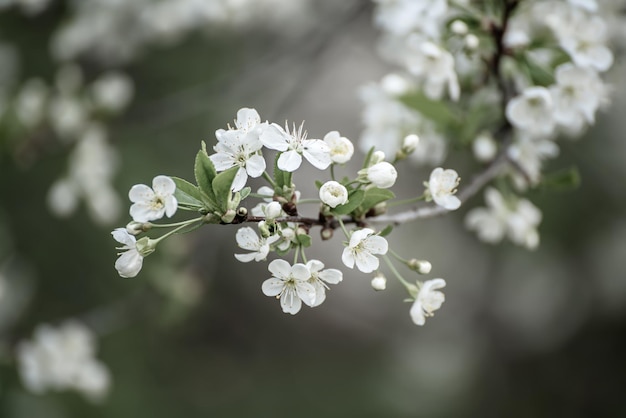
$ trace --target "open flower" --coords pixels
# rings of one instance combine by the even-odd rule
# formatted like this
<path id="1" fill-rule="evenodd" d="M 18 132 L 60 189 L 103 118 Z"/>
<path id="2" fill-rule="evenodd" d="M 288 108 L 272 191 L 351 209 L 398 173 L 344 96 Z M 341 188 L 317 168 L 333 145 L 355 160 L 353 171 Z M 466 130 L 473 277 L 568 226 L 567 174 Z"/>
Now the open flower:
<path id="1" fill-rule="evenodd" d="M 553 101 L 549 91 L 545 87 L 537 86 L 525 88 L 521 95 L 515 97 L 509 101 L 506 107 L 505 113 L 508 120 L 512 125 L 534 137 L 543 138 L 550 137 L 553 133 L 555 128 L 554 111 Z"/>
<path id="2" fill-rule="evenodd" d="M 302 302 L 310 306 L 314 306 L 316 294 L 315 287 L 307 281 L 311 278 L 311 273 L 308 267 L 300 263 L 294 264 L 292 267 L 287 261 L 280 259 L 276 259 L 269 264 L 268 269 L 273 275 L 270 279 L 265 280 L 262 285 L 262 290 L 265 295 L 280 298 L 280 302 L 283 312 L 294 315 L 300 311 Z"/>
<path id="3" fill-rule="evenodd" d="M 125 228 L 118 228 L 111 232 L 114 239 L 125 246 L 117 248 L 124 251 L 118 255 L 119 256 L 115 263 L 115 267 L 121 277 L 128 278 L 134 277 L 138 274 L 142 267 L 143 259 L 144 255 L 139 252 L 136 239 L 133 235 L 129 234 Z"/>
<path id="4" fill-rule="evenodd" d="M 437 205 L 449 210 L 455 210 L 459 208 L 461 204 L 461 202 L 458 197 L 454 196 L 457 190 L 456 187 L 458 186 L 460 179 L 456 171 L 451 169 L 444 170 L 444 169 L 440 167 L 433 170 L 431 173 L 428 185 L 430 195 Z"/>
<path id="5" fill-rule="evenodd" d="M 388 244 L 386 239 L 377 235 L 373 235 L 375 231 L 368 228 L 363 228 L 352 233 L 348 246 L 344 250 L 342 254 L 342 260 L 345 265 L 350 268 L 354 268 L 355 262 L 358 269 L 365 273 L 370 273 L 377 269 L 379 265 L 379 259 L 373 255 L 378 254 L 385 255 L 388 250 Z"/>
<path id="6" fill-rule="evenodd" d="M 129 192 L 129 198 L 133 204 L 130 209 L 130 214 L 134 221 L 139 222 L 147 222 L 160 219 L 165 215 L 169 217 L 173 216 L 177 209 L 178 202 L 174 196 L 176 186 L 173 180 L 169 177 L 162 175 L 153 178 L 152 189 L 146 185 L 141 184 L 132 186 Z"/>
<path id="7" fill-rule="evenodd" d="M 241 254 L 235 254 L 235 258 L 241 262 L 260 261 L 265 259 L 269 253 L 270 245 L 280 239 L 279 235 L 274 235 L 267 238 L 259 237 L 253 229 L 249 227 L 243 227 L 238 230 L 236 234 L 236 239 L 237 243 L 240 248 L 252 251 L 251 253 Z"/>
<path id="8" fill-rule="evenodd" d="M 327 284 L 337 284 L 342 281 L 343 277 L 342 272 L 337 269 L 327 269 L 323 270 L 324 264 L 318 260 L 310 260 L 306 265 L 310 272 L 310 277 L 308 281 L 315 288 L 315 298 L 314 303 L 309 306 L 313 307 L 318 306 L 325 300 L 325 291 L 328 287 Z"/>
<path id="9" fill-rule="evenodd" d="M 307 140 L 307 134 L 302 125 L 296 130 L 295 125 L 291 132 L 287 128 L 285 129 L 274 123 L 266 128 L 260 136 L 261 142 L 268 148 L 282 152 L 277 161 L 278 168 L 284 171 L 291 172 L 296 170 L 300 167 L 303 155 L 314 167 L 324 171 L 331 163 L 330 148 L 328 144 L 321 140 L 317 139 Z"/>
<path id="10" fill-rule="evenodd" d="M 225 171 L 232 167 L 238 166 L 239 167 L 232 184 L 232 191 L 238 191 L 244 188 L 247 182 L 248 176 L 255 178 L 260 177 L 263 173 L 266 167 L 265 160 L 259 152 L 263 145 L 258 138 L 258 136 L 251 133 L 243 133 L 237 130 L 222 130 L 216 132 L 218 142 L 213 149 L 217 152 L 209 157 L 215 166 L 216 171 Z"/>
<path id="11" fill-rule="evenodd" d="M 346 188 L 338 182 L 334 181 L 328 181 L 321 186 L 319 192 L 319 196 L 322 202 L 327 205 L 333 208 L 339 205 L 342 205 L 346 203 L 348 199 L 348 192 Z"/>
<path id="12" fill-rule="evenodd" d="M 440 308 L 445 299 L 445 297 L 443 293 L 436 290 L 445 287 L 446 283 L 444 279 L 437 278 L 424 282 L 420 287 L 410 311 L 411 318 L 416 325 L 424 325 L 426 317 L 430 317 L 434 315 L 434 311 Z"/>
<path id="13" fill-rule="evenodd" d="M 354 152 L 354 147 L 352 143 L 349 139 L 345 137 L 341 137 L 339 131 L 331 131 L 324 136 L 323 141 L 329 146 L 330 150 L 330 157 L 332 162 L 335 163 L 342 164 L 348 162 L 351 158 Z"/>

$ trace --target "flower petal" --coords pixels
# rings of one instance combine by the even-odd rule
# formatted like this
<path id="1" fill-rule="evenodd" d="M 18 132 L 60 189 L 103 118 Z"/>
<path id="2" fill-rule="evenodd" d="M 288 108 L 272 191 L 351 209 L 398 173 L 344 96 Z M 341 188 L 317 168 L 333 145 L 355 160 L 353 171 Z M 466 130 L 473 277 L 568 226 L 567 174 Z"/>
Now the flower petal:
<path id="1" fill-rule="evenodd" d="M 262 284 L 262 292 L 267 296 L 277 296 L 282 292 L 285 285 L 284 281 L 275 278 L 271 278 L 266 280 Z"/>
<path id="2" fill-rule="evenodd" d="M 174 193 L 176 189 L 176 186 L 174 182 L 169 176 L 159 175 L 154 178 L 152 183 L 154 192 L 163 196 L 170 195 Z"/>
<path id="3" fill-rule="evenodd" d="M 234 192 L 235 192 L 239 191 L 244 188 L 247 182 L 248 176 L 246 169 L 243 167 L 239 167 L 236 174 L 230 189 Z"/>
<path id="4" fill-rule="evenodd" d="M 243 227 L 238 230 L 236 234 L 236 240 L 239 247 L 243 249 L 254 251 L 258 251 L 260 247 L 260 242 L 259 238 L 256 233 L 252 228 L 248 227 Z"/>
<path id="5" fill-rule="evenodd" d="M 350 247 L 346 247 L 343 251 L 342 256 L 342 261 L 346 266 L 350 268 L 354 268 L 355 260 L 354 254 L 353 253 Z"/>
<path id="6" fill-rule="evenodd" d="M 355 259 L 357 267 L 360 271 L 366 273 L 370 273 L 378 269 L 379 265 L 379 261 L 377 257 L 366 251 L 362 251 L 355 254 Z"/>
<path id="7" fill-rule="evenodd" d="M 282 293 L 280 301 L 283 312 L 288 313 L 294 315 L 300 311 L 301 307 L 301 300 L 293 287 L 286 287 L 284 292 Z"/>
<path id="8" fill-rule="evenodd" d="M 308 280 L 311 276 L 311 273 L 307 266 L 303 264 L 299 263 L 292 265 L 291 271 L 291 275 L 295 280 L 304 281 Z"/>
<path id="9" fill-rule="evenodd" d="M 235 257 L 238 261 L 243 262 L 250 262 L 256 259 L 258 253 L 256 252 L 251 252 L 253 253 L 238 254 L 234 254 Z"/>
<path id="10" fill-rule="evenodd" d="M 131 202 L 135 203 L 140 202 L 144 202 L 151 201 L 154 197 L 154 193 L 152 189 L 146 185 L 142 184 L 138 184 L 131 187 L 128 195 Z"/>
<path id="11" fill-rule="evenodd" d="M 279 125 L 275 124 L 271 124 L 264 130 L 260 136 L 261 141 L 265 147 L 279 151 L 286 151 L 288 148 L 289 136 Z"/>
<path id="12" fill-rule="evenodd" d="M 321 170 L 325 170 L 332 162 L 330 154 L 330 147 L 324 141 L 320 140 L 303 140 L 303 146 L 304 150 L 303 151 L 304 157 L 315 167 Z"/>
<path id="13" fill-rule="evenodd" d="M 118 228 L 110 232 L 115 240 L 131 248 L 134 248 L 136 244 L 136 239 L 133 235 L 129 234 L 125 228 Z"/>
<path id="14" fill-rule="evenodd" d="M 246 163 L 246 168 L 248 175 L 254 178 L 260 177 L 263 173 L 266 168 L 266 163 L 264 159 L 261 155 L 257 154 L 250 156 Z"/>
<path id="15" fill-rule="evenodd" d="M 278 168 L 284 171 L 291 172 L 295 171 L 301 166 L 302 158 L 300 154 L 294 150 L 291 150 L 281 153 L 278 159 L 277 164 Z"/>
<path id="16" fill-rule="evenodd" d="M 317 301 L 316 300 L 316 291 L 315 287 L 311 284 L 307 282 L 296 282 L 295 286 L 297 294 L 302 301 L 307 305 L 313 307 Z"/>
<path id="17" fill-rule="evenodd" d="M 326 269 L 318 274 L 318 277 L 322 280 L 328 283 L 333 284 L 337 284 L 342 281 L 343 277 L 343 275 L 341 271 L 337 269 Z"/>
<path id="18" fill-rule="evenodd" d="M 280 259 L 273 260 L 268 266 L 268 269 L 275 277 L 286 280 L 288 279 L 291 273 L 291 265 L 287 261 Z"/>
<path id="19" fill-rule="evenodd" d="M 118 258 L 115 263 L 115 267 L 121 277 L 126 278 L 131 278 L 137 276 L 142 267 L 143 257 L 139 254 L 137 250 L 131 249 L 121 254 Z"/>
<path id="20" fill-rule="evenodd" d="M 370 252 L 373 254 L 386 254 L 388 250 L 388 243 L 386 239 L 377 235 L 373 235 L 364 240 L 363 247 L 366 251 Z"/>
<path id="21" fill-rule="evenodd" d="M 147 222 L 155 220 L 162 218 L 165 211 L 165 207 L 158 209 L 154 209 L 150 203 L 142 202 L 138 202 L 131 205 L 129 212 L 134 221 L 139 222 Z"/>

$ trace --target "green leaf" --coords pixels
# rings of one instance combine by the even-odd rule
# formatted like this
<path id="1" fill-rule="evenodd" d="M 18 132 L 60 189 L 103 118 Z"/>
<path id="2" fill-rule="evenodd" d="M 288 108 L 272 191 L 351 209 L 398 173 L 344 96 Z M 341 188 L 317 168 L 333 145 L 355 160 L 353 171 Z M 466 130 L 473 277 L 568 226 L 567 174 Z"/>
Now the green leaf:
<path id="1" fill-rule="evenodd" d="M 364 160 L 363 168 L 367 168 L 370 164 L 371 158 L 375 150 L 375 147 L 371 147 L 366 155 L 365 159 Z"/>
<path id="2" fill-rule="evenodd" d="M 349 194 L 348 198 L 348 202 L 342 205 L 340 205 L 331 210 L 331 213 L 338 215 L 344 215 L 348 214 L 352 212 L 360 206 L 363 201 L 365 194 L 364 190 L 356 190 Z"/>
<path id="3" fill-rule="evenodd" d="M 536 63 L 525 53 L 523 56 L 523 64 L 525 64 L 529 75 L 534 84 L 546 87 L 554 83 L 554 77 L 551 71 L 542 67 Z"/>
<path id="4" fill-rule="evenodd" d="M 298 234 L 296 237 L 297 242 L 303 247 L 306 248 L 310 247 L 312 242 L 311 236 L 306 234 Z"/>
<path id="5" fill-rule="evenodd" d="M 436 101 L 431 99 L 420 93 L 414 93 L 410 95 L 399 98 L 404 104 L 418 111 L 424 116 L 432 121 L 441 128 L 446 128 L 457 122 L 457 118 L 448 105 L 441 101 Z"/>
<path id="6" fill-rule="evenodd" d="M 280 158 L 280 153 L 278 153 L 275 158 L 274 163 L 273 172 L 274 180 L 276 188 L 275 193 L 282 195 L 283 189 L 286 184 L 286 172 L 282 171 L 277 165 L 279 156 Z"/>
<path id="7" fill-rule="evenodd" d="M 233 181 L 240 167 L 238 166 L 234 166 L 216 175 L 212 182 L 212 191 L 214 194 L 217 205 L 220 208 L 225 212 L 228 210 L 228 206 L 231 196 L 231 190 Z"/>
<path id="8" fill-rule="evenodd" d="M 382 237 L 384 237 L 388 235 L 392 232 L 393 228 L 393 225 L 389 225 L 383 229 L 378 235 Z"/>
<path id="9" fill-rule="evenodd" d="M 179 204 L 187 206 L 198 207 L 203 207 L 204 205 L 202 201 L 202 195 L 198 187 L 187 181 L 183 179 L 176 177 L 171 177 L 176 185 L 176 189 L 174 195 L 177 200 Z"/>
<path id="10" fill-rule="evenodd" d="M 216 170 L 206 151 L 206 145 L 203 140 L 201 149 L 196 156 L 194 170 L 195 177 L 199 188 L 209 199 L 214 205 L 216 201 L 212 186 L 212 183 L 216 176 Z"/>
<path id="11" fill-rule="evenodd" d="M 365 195 L 361 205 L 364 212 L 366 212 L 377 204 L 391 199 L 395 197 L 394 193 L 387 189 L 375 188 L 370 188 L 365 191 Z"/>
<path id="12" fill-rule="evenodd" d="M 575 166 L 567 169 L 544 175 L 541 182 L 541 188 L 545 190 L 559 190 L 563 191 L 577 189 L 580 185 L 581 179 L 579 171 Z"/>

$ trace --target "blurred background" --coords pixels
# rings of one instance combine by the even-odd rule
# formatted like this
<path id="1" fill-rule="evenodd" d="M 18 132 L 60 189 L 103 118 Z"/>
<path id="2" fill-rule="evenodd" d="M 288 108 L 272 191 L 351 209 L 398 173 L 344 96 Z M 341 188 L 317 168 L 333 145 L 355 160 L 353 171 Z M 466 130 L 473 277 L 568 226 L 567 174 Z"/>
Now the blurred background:
<path id="1" fill-rule="evenodd" d="M 86 164 L 99 178 L 86 185 L 94 193 L 61 188 L 59 181 L 75 175 L 79 148 L 71 134 L 73 116 L 62 116 L 53 129 L 37 129 L 39 122 L 15 124 L 19 111 L 4 114 L 0 136 L 0 418 L 275 416 L 279 417 L 549 417 L 626 416 L 622 395 L 626 392 L 626 145 L 626 68 L 620 55 L 607 78 L 613 87 L 612 104 L 582 139 L 561 143 L 561 157 L 548 163 L 551 170 L 577 166 L 583 179 L 578 190 L 530 192 L 528 196 L 543 212 L 540 247 L 532 252 L 505 242 L 496 246 L 484 244 L 462 226 L 466 210 L 483 202 L 480 195 L 452 215 L 397 227 L 388 240 L 403 256 L 430 260 L 434 269 L 428 278 L 443 277 L 447 281 L 445 306 L 421 328 L 411 323 L 405 290 L 390 278 L 386 292 L 373 292 L 368 276 L 344 269 L 344 281 L 330 290 L 323 306 L 291 316 L 282 313 L 278 302 L 261 294 L 261 283 L 269 276 L 266 263 L 242 264 L 234 260 L 236 227 L 209 227 L 167 241 L 147 259 L 138 278 L 121 279 L 113 267 L 117 252 L 109 231 L 130 221 L 126 193 L 134 183 L 149 184 L 157 173 L 192 179 L 193 160 L 202 139 L 212 145 L 216 128 L 225 128 L 241 107 L 256 107 L 263 120 L 305 122 L 310 137 L 320 138 L 333 129 L 357 143 L 362 127 L 358 88 L 390 71 L 376 51 L 378 34 L 372 24 L 372 4 L 364 1 L 260 1 L 253 7 L 243 0 L 226 2 L 202 16 L 177 14 L 144 1 L 0 1 L 0 109 L 31 79 L 48 87 L 50 102 L 91 85 L 113 70 L 124 72 L 121 106 L 90 106 L 90 117 L 110 143 L 97 152 L 111 154 L 107 167 Z M 13 352 L 19 341 L 30 338 L 38 324 L 58 325 L 70 317 L 82 321 L 98 334 L 97 356 L 111 372 L 111 386 L 105 401 L 92 403 L 75 392 L 28 393 L 21 381 Z M 396 195 L 408 197 L 420 188 L 431 169 L 401 165 Z M 327 267 L 340 268 L 341 239 L 337 237 L 326 246 L 314 245 L 308 256 L 324 260 Z M 468 180 L 477 166 L 457 160 L 445 162 Z M 305 196 L 316 191 L 305 172 L 295 179 Z M 72 208 L 54 206 L 63 192 L 76 201 Z M 37 109 L 37 96 L 23 98 L 25 109 Z M 63 62 L 79 63 L 81 75 Z"/>

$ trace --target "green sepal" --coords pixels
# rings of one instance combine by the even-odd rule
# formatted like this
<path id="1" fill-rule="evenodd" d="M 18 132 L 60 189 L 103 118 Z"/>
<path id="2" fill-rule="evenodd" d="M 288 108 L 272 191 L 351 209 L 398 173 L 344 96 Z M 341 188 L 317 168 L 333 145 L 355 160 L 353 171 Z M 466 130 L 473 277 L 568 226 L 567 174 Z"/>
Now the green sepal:
<path id="1" fill-rule="evenodd" d="M 544 175 L 540 184 L 541 189 L 546 190 L 558 190 L 563 191 L 576 189 L 580 186 L 581 180 L 580 174 L 577 167 L 570 167 L 570 168 L 547 174 Z"/>
<path id="2" fill-rule="evenodd" d="M 393 228 L 393 225 L 389 225 L 383 229 L 378 235 L 382 237 L 384 237 L 388 235 L 392 232 Z"/>
<path id="3" fill-rule="evenodd" d="M 366 194 L 362 189 L 357 189 L 350 192 L 348 196 L 348 200 L 344 205 L 339 205 L 331 210 L 331 213 L 338 215 L 346 215 L 352 212 L 358 208 L 362 203 Z"/>
<path id="4" fill-rule="evenodd" d="M 307 234 L 298 234 L 296 237 L 296 242 L 297 240 L 298 244 L 305 248 L 307 248 L 311 246 L 312 242 L 311 236 Z"/>
<path id="5" fill-rule="evenodd" d="M 240 200 L 243 200 L 249 196 L 251 192 L 251 187 L 245 187 L 239 192 L 240 194 Z"/>
<path id="6" fill-rule="evenodd" d="M 315 187 L 316 185 L 317 189 L 320 189 L 321 187 L 324 183 L 322 181 L 316 180 L 315 181 Z"/>
<path id="7" fill-rule="evenodd" d="M 375 188 L 370 188 L 365 191 L 365 195 L 361 204 L 363 211 L 366 212 L 377 204 L 394 198 L 395 194 L 387 189 Z"/>
<path id="8" fill-rule="evenodd" d="M 212 182 L 212 191 L 214 195 L 217 206 L 225 213 L 229 209 L 229 205 L 231 198 L 231 192 L 232 184 L 237 173 L 240 168 L 239 166 L 234 166 L 216 175 Z"/>
<path id="9" fill-rule="evenodd" d="M 202 195 L 198 187 L 187 181 L 183 179 L 176 177 L 171 177 L 175 183 L 176 189 L 174 193 L 174 197 L 176 198 L 179 205 L 190 208 L 200 208 L 204 207 L 204 203 L 202 201 Z"/>
<path id="10" fill-rule="evenodd" d="M 194 173 L 199 190 L 204 193 L 204 194 L 207 199 L 203 199 L 203 201 L 208 200 L 206 203 L 210 206 L 216 206 L 217 201 L 214 193 L 212 184 L 217 174 L 215 168 L 206 151 L 206 145 L 204 141 L 202 141 L 202 146 L 196 156 L 194 168 Z"/>

